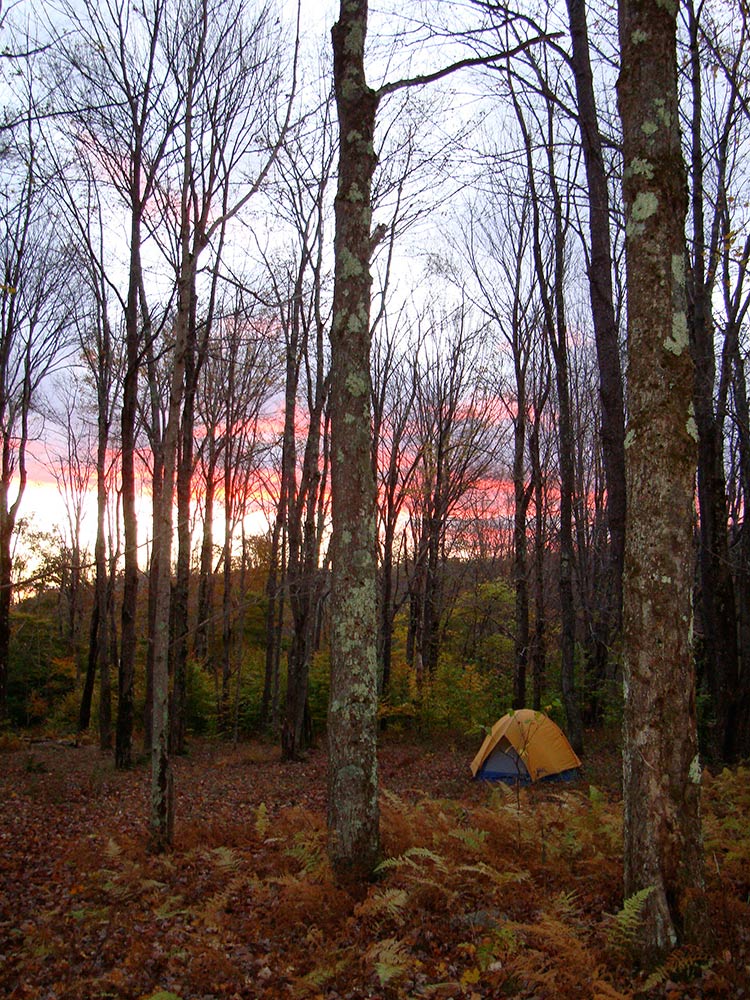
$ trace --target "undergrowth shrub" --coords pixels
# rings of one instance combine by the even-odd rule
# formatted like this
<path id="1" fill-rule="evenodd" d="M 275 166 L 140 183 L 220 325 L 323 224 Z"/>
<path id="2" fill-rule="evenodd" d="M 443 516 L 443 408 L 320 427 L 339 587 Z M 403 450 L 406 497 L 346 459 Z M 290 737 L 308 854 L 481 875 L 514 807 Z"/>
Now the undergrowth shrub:
<path id="1" fill-rule="evenodd" d="M 23 606 L 12 610 L 7 693 L 9 719 L 12 725 L 21 727 L 43 724 L 60 703 L 76 688 L 76 665 L 60 632 L 55 611 L 46 598 L 27 601 Z"/>
<path id="2" fill-rule="evenodd" d="M 186 687 L 187 691 L 186 706 L 186 724 L 188 731 L 196 735 L 205 735 L 215 733 L 217 720 L 216 711 L 216 701 L 213 681 L 206 670 L 193 659 L 188 659 L 187 666 Z"/>
<path id="3" fill-rule="evenodd" d="M 703 832 L 707 861 L 707 875 L 730 879 L 750 903 L 750 827 L 746 820 L 750 807 L 750 767 L 741 765 L 733 769 L 725 768 L 715 777 L 705 770 L 702 780 L 703 811 L 704 815 Z"/>
<path id="4" fill-rule="evenodd" d="M 609 804 L 602 798 L 594 803 L 569 791 L 542 797 L 525 789 L 520 796 L 490 788 L 485 805 L 470 807 L 457 801 L 425 799 L 413 804 L 387 793 L 382 806 L 384 845 L 390 856 L 380 866 L 381 882 L 356 909 L 357 918 L 385 948 L 387 972 L 400 984 L 420 978 L 425 996 L 433 988 L 457 996 L 538 996 L 578 1000 L 583 982 L 591 985 L 586 995 L 602 1000 L 623 1000 L 631 994 L 618 992 L 606 973 L 607 922 L 601 913 L 591 914 L 579 892 L 575 866 L 561 865 L 551 842 L 555 823 L 579 830 L 586 846 L 574 863 L 579 868 L 583 854 L 607 864 L 612 843 L 606 830 L 597 844 L 595 825 L 609 826 Z M 415 961 L 407 963 L 393 943 L 409 939 L 414 913 L 419 912 L 423 938 L 429 939 L 431 926 L 440 927 L 441 946 L 452 960 L 437 961 L 417 947 L 412 949 Z M 372 947 L 373 962 L 380 961 L 376 947 Z M 549 839 L 546 847 L 539 840 L 544 834 Z M 384 983 L 375 967 L 373 975 Z"/>
<path id="5" fill-rule="evenodd" d="M 449 731 L 466 734 L 478 734 L 494 723 L 505 711 L 510 699 L 510 679 L 494 672 L 487 672 L 470 663 L 460 663 L 444 657 L 440 662 L 435 676 L 424 680 L 421 690 L 418 689 L 414 672 L 403 660 L 393 663 L 390 688 L 381 705 L 380 714 L 387 719 L 390 727 L 401 725 L 427 732 Z"/>

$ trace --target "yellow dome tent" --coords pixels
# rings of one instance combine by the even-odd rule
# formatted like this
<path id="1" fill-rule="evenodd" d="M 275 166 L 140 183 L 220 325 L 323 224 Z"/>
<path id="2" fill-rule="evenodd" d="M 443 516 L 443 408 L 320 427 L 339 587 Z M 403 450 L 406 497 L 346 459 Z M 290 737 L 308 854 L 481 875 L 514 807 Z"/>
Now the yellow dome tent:
<path id="1" fill-rule="evenodd" d="M 565 735 L 553 721 L 543 713 L 527 709 L 521 709 L 505 715 L 492 727 L 471 765 L 473 777 L 480 779 L 527 783 L 545 779 L 570 780 L 576 777 L 581 761 L 571 747 Z"/>

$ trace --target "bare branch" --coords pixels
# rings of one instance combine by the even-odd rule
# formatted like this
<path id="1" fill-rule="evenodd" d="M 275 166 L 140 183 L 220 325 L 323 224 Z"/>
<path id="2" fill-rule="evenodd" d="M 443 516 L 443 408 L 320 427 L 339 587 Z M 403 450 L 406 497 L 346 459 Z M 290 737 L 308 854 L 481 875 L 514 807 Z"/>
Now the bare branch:
<path id="1" fill-rule="evenodd" d="M 549 42 L 563 36 L 561 32 L 542 34 L 530 39 L 525 39 L 517 45 L 507 50 L 489 55 L 472 57 L 457 61 L 431 73 L 418 75 L 410 78 L 405 78 L 385 84 L 376 91 L 376 95 L 379 100 L 386 95 L 408 87 L 418 86 L 434 82 L 463 69 L 479 66 L 487 66 L 503 60 L 507 60 L 537 44 Z"/>

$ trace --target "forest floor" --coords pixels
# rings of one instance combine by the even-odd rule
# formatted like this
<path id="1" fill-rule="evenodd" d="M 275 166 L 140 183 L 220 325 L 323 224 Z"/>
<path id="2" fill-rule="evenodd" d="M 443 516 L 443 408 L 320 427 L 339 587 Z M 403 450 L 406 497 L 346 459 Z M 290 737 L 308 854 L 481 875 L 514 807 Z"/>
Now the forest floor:
<path id="1" fill-rule="evenodd" d="M 471 782 L 468 767 L 474 748 L 444 740 L 425 745 L 387 739 L 380 756 L 383 865 L 378 880 L 355 896 L 334 884 L 325 854 L 325 752 L 314 749 L 302 764 L 285 765 L 271 744 L 196 742 L 176 764 L 176 844 L 170 855 L 150 856 L 145 849 L 150 776 L 146 764 L 122 774 L 95 747 L 11 740 L 0 756 L 0 997 L 41 1000 L 147 1000 L 254 1000 L 258 998 L 413 1000 L 424 998 L 571 1000 L 750 998 L 750 769 L 704 775 L 703 799 L 707 920 L 704 943 L 677 951 L 649 977 L 632 966 L 631 947 L 638 925 L 637 905 L 622 906 L 620 769 L 615 749 L 601 743 L 589 753 L 581 783 L 515 790 Z"/>

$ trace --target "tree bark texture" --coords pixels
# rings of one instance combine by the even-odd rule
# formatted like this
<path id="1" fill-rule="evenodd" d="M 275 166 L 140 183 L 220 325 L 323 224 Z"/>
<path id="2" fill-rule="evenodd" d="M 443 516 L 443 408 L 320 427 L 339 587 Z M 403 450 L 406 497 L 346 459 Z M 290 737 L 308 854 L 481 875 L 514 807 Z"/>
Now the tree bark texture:
<path id="1" fill-rule="evenodd" d="M 577 755 L 583 753 L 583 727 L 575 681 L 575 649 L 576 615 L 573 584 L 574 565 L 573 522 L 573 498 L 575 486 L 574 447 L 571 409 L 567 323 L 564 295 L 565 275 L 565 244 L 567 220 L 556 175 L 554 118 L 552 105 L 548 102 L 545 141 L 547 172 L 553 215 L 551 222 L 553 241 L 550 251 L 552 259 L 552 274 L 546 262 L 543 244 L 543 223 L 540 210 L 541 198 L 537 188 L 532 140 L 521 106 L 514 94 L 514 105 L 518 122 L 522 132 L 529 175 L 533 222 L 533 258 L 542 305 L 545 333 L 553 356 L 557 397 L 557 426 L 560 487 L 559 568 L 561 690 L 566 716 L 568 738 Z"/>
<path id="2" fill-rule="evenodd" d="M 700 767 L 697 750 L 692 640 L 693 534 L 697 431 L 692 411 L 693 383 L 687 316 L 684 225 L 687 203 L 685 169 L 681 150 L 677 103 L 676 6 L 654 0 L 619 0 L 619 26 L 622 62 L 618 96 L 623 129 L 628 303 L 629 421 L 626 439 L 628 502 L 624 588 L 624 870 L 626 898 L 648 889 L 642 915 L 641 959 L 652 964 L 688 935 L 702 877 L 700 805 Z"/>
<path id="3" fill-rule="evenodd" d="M 514 559 L 513 572 L 515 591 L 515 622 L 513 696 L 512 705 L 514 709 L 525 708 L 530 639 L 528 572 L 527 515 L 532 492 L 525 482 L 526 419 L 525 365 L 522 365 L 520 355 L 516 353 L 514 359 L 516 380 L 517 410 L 514 426 L 514 448 L 513 471 L 514 493 Z"/>
<path id="4" fill-rule="evenodd" d="M 739 666 L 737 630 L 730 624 L 738 620 L 729 549 L 726 478 L 724 466 L 724 404 L 720 398 L 715 404 L 716 363 L 714 342 L 715 332 L 711 303 L 716 265 L 713 247 L 706 248 L 704 193 L 702 70 L 699 48 L 699 22 L 692 2 L 687 8 L 689 27 L 693 107 L 692 124 L 691 190 L 693 243 L 688 289 L 691 344 L 696 372 L 694 395 L 695 420 L 698 432 L 698 483 L 700 555 L 699 561 L 700 577 L 699 601 L 701 625 L 700 658 L 704 666 L 712 698 L 715 723 L 711 750 L 717 758 L 727 763 L 735 762 L 737 754 L 737 725 Z"/>
<path id="5" fill-rule="evenodd" d="M 140 250 L 140 227 L 138 213 L 134 210 L 131 231 L 130 270 L 128 295 L 125 312 L 126 342 L 126 368 L 123 385 L 123 397 L 121 417 L 121 483 L 124 536 L 124 582 L 121 612 L 121 637 L 118 679 L 118 710 L 116 727 L 115 762 L 119 770 L 132 766 L 132 734 L 133 730 L 137 595 L 139 578 L 136 497 L 135 453 L 138 377 L 141 341 L 138 312 L 138 285 L 141 273 Z"/>
<path id="6" fill-rule="evenodd" d="M 609 644 L 621 625 L 626 506 L 623 380 L 620 361 L 619 340 L 614 307 L 610 229 L 609 195 L 596 107 L 590 58 L 585 0 L 567 0 L 572 45 L 571 60 L 575 78 L 579 124 L 589 196 L 589 220 L 590 258 L 588 266 L 589 287 L 599 372 L 602 451 L 607 492 L 607 524 L 609 531 L 609 584 L 599 591 L 606 596 L 594 622 L 595 654 L 600 681 L 605 671 Z"/>
<path id="7" fill-rule="evenodd" d="M 331 378 L 332 500 L 331 689 L 328 720 L 329 746 L 328 850 L 335 871 L 342 880 L 359 880 L 371 875 L 380 855 L 376 737 L 377 697 L 376 552 L 375 484 L 371 461 L 371 419 L 370 326 L 371 186 L 376 160 L 373 143 L 378 96 L 365 82 L 364 51 L 368 9 L 366 0 L 341 0 L 339 19 L 332 29 L 335 92 L 339 123 L 339 176 L 335 207 L 335 264 Z"/>
<path id="8" fill-rule="evenodd" d="M 4 722 L 7 716 L 8 672 L 10 645 L 10 611 L 12 596 L 12 525 L 3 506 L 0 510 L 0 722 Z M 4 487 L 0 483 L 0 492 L 5 493 Z"/>

